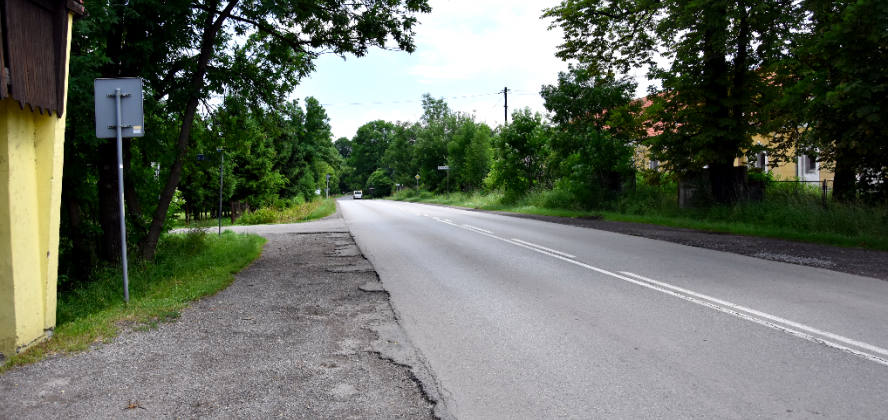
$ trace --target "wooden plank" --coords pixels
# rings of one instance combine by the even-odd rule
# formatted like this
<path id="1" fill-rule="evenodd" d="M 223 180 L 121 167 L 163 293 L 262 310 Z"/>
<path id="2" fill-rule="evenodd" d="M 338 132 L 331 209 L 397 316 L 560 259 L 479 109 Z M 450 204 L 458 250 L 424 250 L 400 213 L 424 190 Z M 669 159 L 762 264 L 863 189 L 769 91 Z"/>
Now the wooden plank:
<path id="1" fill-rule="evenodd" d="M 2 25 L 0 25 L 0 100 L 7 98 L 9 96 L 8 87 L 8 81 L 6 77 L 6 70 L 7 66 L 5 62 L 4 54 L 6 41 L 6 34 L 3 30 Z M 5 3 L 0 1 L 0 24 L 6 16 Z"/>
<path id="2" fill-rule="evenodd" d="M 66 50 L 67 50 L 67 0 L 5 0 L 5 9 L 2 14 L 7 23 L 4 35 L 9 62 L 7 66 L 10 70 L 9 97 L 19 102 L 22 109 L 26 103 L 33 112 L 36 108 L 42 114 L 55 112 L 60 117 L 64 111 Z"/>

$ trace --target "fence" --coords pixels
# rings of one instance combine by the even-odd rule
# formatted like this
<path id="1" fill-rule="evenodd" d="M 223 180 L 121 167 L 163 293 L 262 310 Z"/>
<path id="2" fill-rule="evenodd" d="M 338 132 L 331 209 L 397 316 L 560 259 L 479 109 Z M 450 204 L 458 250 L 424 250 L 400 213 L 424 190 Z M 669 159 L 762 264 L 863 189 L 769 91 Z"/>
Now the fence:
<path id="1" fill-rule="evenodd" d="M 816 193 L 820 194 L 822 205 L 826 208 L 828 202 L 832 195 L 834 181 L 832 180 L 813 181 L 797 180 L 774 180 L 767 183 L 770 184 L 787 184 L 792 186 L 785 188 L 777 187 L 778 190 L 790 191 L 796 195 Z"/>

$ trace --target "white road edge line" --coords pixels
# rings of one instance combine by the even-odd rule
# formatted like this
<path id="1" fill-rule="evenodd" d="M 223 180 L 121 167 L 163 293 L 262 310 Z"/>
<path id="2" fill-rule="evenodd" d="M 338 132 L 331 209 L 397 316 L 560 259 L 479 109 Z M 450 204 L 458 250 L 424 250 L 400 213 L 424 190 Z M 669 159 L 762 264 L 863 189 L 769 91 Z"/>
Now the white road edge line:
<path id="1" fill-rule="evenodd" d="M 493 232 L 479 228 L 472 226 L 464 224 L 462 226 L 470 229 L 485 233 L 490 234 L 494 233 Z"/>
<path id="2" fill-rule="evenodd" d="M 698 293 L 673 285 L 655 280 L 629 272 L 619 272 L 622 274 L 628 275 L 659 286 L 664 287 L 683 293 L 713 302 L 717 304 L 725 306 L 777 322 L 791 326 L 795 328 L 826 337 L 851 345 L 888 356 L 888 350 L 862 342 L 802 324 L 739 305 L 703 294 Z"/>
<path id="3" fill-rule="evenodd" d="M 472 231 L 487 236 L 574 264 L 612 277 L 685 300 L 765 326 L 813 342 L 846 352 L 888 367 L 888 359 L 877 356 L 857 350 L 789 328 L 748 315 L 690 296 L 681 294 L 673 290 L 615 273 L 574 260 L 537 248 L 491 234 L 489 234 L 438 219 L 438 221 L 460 228 Z M 880 348 L 862 343 L 867 346 L 863 348 Z M 831 333 L 830 336 L 837 337 L 842 337 Z M 856 341 L 843 337 L 845 340 Z"/>
<path id="4" fill-rule="evenodd" d="M 531 246 L 547 251 L 560 255 L 570 258 L 576 258 L 576 256 L 565 253 L 552 249 L 535 244 L 517 239 L 516 238 L 512 238 L 513 241 L 515 241 Z"/>

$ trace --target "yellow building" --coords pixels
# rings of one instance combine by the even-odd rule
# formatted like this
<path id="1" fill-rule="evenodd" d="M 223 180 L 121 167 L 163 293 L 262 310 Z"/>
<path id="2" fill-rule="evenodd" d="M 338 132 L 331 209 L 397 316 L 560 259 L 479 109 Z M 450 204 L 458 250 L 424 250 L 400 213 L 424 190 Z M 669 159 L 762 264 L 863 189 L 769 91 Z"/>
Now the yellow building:
<path id="1" fill-rule="evenodd" d="M 5 0 L 0 11 L 6 21 L 13 23 L 2 27 L 2 52 L 0 56 L 0 174 L 0 357 L 21 351 L 51 335 L 56 323 L 56 294 L 62 166 L 63 162 L 66 100 L 71 27 L 75 16 L 83 16 L 85 12 L 79 0 L 57 0 L 42 2 L 27 0 Z"/>
<path id="2" fill-rule="evenodd" d="M 746 157 L 736 158 L 734 162 L 735 166 L 747 165 L 750 169 L 757 168 L 773 175 L 777 178 L 784 180 L 817 181 L 831 180 L 835 177 L 833 172 L 822 168 L 814 157 L 802 154 L 796 157 L 792 162 L 778 162 L 775 166 L 766 152 L 759 152 L 754 161 L 749 161 Z M 635 155 L 636 168 L 641 169 L 660 169 L 660 162 L 650 159 L 648 148 L 643 145 L 637 145 Z M 770 138 L 763 136 L 754 136 L 753 141 L 757 144 L 767 146 L 770 142 Z"/>

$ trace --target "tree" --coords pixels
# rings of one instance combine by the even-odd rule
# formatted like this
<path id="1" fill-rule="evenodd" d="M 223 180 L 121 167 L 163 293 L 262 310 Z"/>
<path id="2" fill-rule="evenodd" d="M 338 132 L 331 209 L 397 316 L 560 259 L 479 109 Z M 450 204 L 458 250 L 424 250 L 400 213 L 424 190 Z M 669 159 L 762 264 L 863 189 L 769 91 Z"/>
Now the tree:
<path id="1" fill-rule="evenodd" d="M 733 161 L 752 146 L 751 137 L 756 134 L 766 134 L 768 129 L 765 107 L 781 89 L 769 81 L 770 73 L 763 71 L 782 58 L 802 19 L 802 13 L 796 1 L 790 0 L 582 0 L 564 0 L 559 6 L 545 10 L 544 17 L 555 18 L 552 27 L 559 26 L 564 29 L 565 42 L 556 55 L 564 59 L 577 59 L 601 74 L 612 72 L 626 73 L 630 68 L 650 65 L 649 77 L 661 80 L 662 90 L 651 97 L 654 103 L 649 113 L 661 133 L 647 141 L 654 158 L 664 161 L 664 166 L 683 176 L 701 171 L 708 164 L 713 195 L 718 202 L 729 203 L 735 201 L 738 188 L 733 172 Z M 670 61 L 668 68 L 659 68 L 652 58 L 657 51 Z"/>
<path id="2" fill-rule="evenodd" d="M 877 190 L 882 197 L 888 196 L 888 126 L 888 21 L 888 8 L 882 0 L 808 0 L 802 3 L 811 16 L 807 30 L 794 50 L 794 55 L 783 62 L 783 82 L 788 86 L 786 100 L 779 105 L 789 111 L 788 123 L 778 137 L 780 151 L 786 159 L 795 149 L 817 157 L 823 167 L 834 169 L 834 199 L 847 200 L 854 196 L 858 177 L 863 190 Z"/>
<path id="3" fill-rule="evenodd" d="M 414 123 L 399 122 L 395 126 L 393 141 L 386 150 L 382 160 L 382 166 L 390 169 L 393 173 L 393 178 L 395 182 L 404 185 L 412 185 L 414 181 L 414 177 L 419 171 L 416 161 L 415 152 L 415 145 L 417 140 L 419 125 Z"/>
<path id="4" fill-rule="evenodd" d="M 390 195 L 394 188 L 395 184 L 385 169 L 381 168 L 373 172 L 368 179 L 364 191 L 371 191 L 370 188 L 373 188 L 372 193 L 372 197 L 384 197 Z"/>
<path id="5" fill-rule="evenodd" d="M 299 80 L 313 70 L 313 60 L 324 52 L 361 57 L 373 46 L 384 47 L 393 43 L 397 49 L 413 52 L 415 14 L 431 12 L 426 0 L 358 0 L 346 3 L 336 0 L 317 0 L 302 2 L 275 0 L 242 1 L 194 0 L 138 0 L 130 1 L 112 0 L 108 3 L 90 3 L 91 19 L 85 19 L 75 31 L 77 41 L 72 53 L 92 60 L 74 60 L 104 77 L 143 77 L 152 100 L 161 106 L 166 117 L 176 122 L 175 141 L 163 152 L 172 156 L 171 162 L 162 166 L 165 179 L 149 210 L 153 214 L 139 242 L 142 257 L 151 261 L 173 197 L 183 173 L 193 130 L 199 120 L 199 106 L 211 113 L 207 100 L 226 91 L 275 108 Z M 98 169 L 98 211 L 103 233 L 103 258 L 114 261 L 119 252 L 113 252 L 118 196 L 113 176 L 116 167 L 112 142 L 91 141 L 91 147 Z M 71 121 L 83 139 L 92 120 L 89 112 Z M 128 202 L 138 198 L 126 192 L 127 208 L 141 212 L 140 206 Z M 74 91 L 89 91 L 88 86 L 71 84 Z M 72 67 L 72 75 L 80 70 Z"/>
<path id="6" fill-rule="evenodd" d="M 628 176 L 634 176 L 633 158 L 635 143 L 646 134 L 640 129 L 641 101 L 635 101 L 631 98 L 637 84 L 627 78 L 601 77 L 584 65 L 576 66 L 570 65 L 568 72 L 559 72 L 557 86 L 543 85 L 541 92 L 546 109 L 553 113 L 552 120 L 557 126 L 556 133 L 552 136 L 551 147 L 557 161 L 562 162 L 562 176 L 573 179 L 587 189 L 605 188 L 612 190 L 618 189 L 621 180 Z"/>
<path id="7" fill-rule="evenodd" d="M 352 140 L 352 152 L 349 159 L 349 164 L 354 170 L 349 181 L 352 189 L 361 189 L 366 183 L 371 174 L 381 167 L 384 154 L 395 137 L 395 124 L 381 120 L 377 120 L 361 125 Z"/>
<path id="8" fill-rule="evenodd" d="M 528 108 L 513 111 L 511 123 L 501 128 L 494 141 L 494 148 L 497 154 L 493 164 L 494 183 L 504 188 L 507 197 L 514 199 L 524 195 L 537 185 L 547 185 L 549 180 L 549 175 L 546 163 L 550 154 L 548 146 L 551 133 L 551 128 L 540 113 L 534 113 Z"/>
<path id="9" fill-rule="evenodd" d="M 462 189 L 473 189 L 480 188 L 489 171 L 492 154 L 491 141 L 492 130 L 485 123 L 477 123 L 472 115 L 457 114 L 453 136 L 448 145 L 448 163 L 454 176 L 453 181 Z"/>
<path id="10" fill-rule="evenodd" d="M 415 161 L 424 184 L 433 189 L 443 190 L 446 186 L 446 172 L 437 170 L 438 166 L 445 165 L 448 161 L 448 145 L 452 137 L 455 126 L 455 120 L 449 107 L 443 99 L 435 99 L 427 92 L 422 97 L 423 114 L 420 118 L 414 150 Z"/>
<path id="11" fill-rule="evenodd" d="M 346 137 L 341 137 L 334 142 L 334 146 L 340 155 L 343 159 L 347 159 L 350 157 L 352 150 L 352 145 L 350 140 Z"/>

